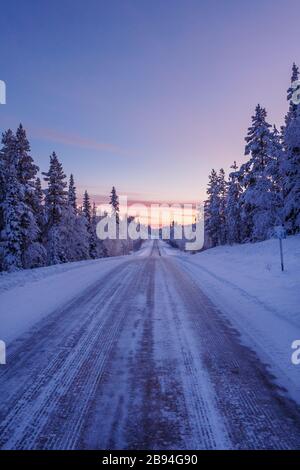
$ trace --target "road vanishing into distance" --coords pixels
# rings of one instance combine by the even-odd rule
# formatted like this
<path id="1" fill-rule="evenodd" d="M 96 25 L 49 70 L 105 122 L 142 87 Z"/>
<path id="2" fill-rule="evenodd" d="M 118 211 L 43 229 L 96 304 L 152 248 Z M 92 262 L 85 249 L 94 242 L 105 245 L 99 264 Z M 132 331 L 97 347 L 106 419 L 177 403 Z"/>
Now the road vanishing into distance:
<path id="1" fill-rule="evenodd" d="M 242 345 L 238 333 L 195 283 L 187 270 L 183 270 L 174 256 L 168 256 L 162 242 L 154 241 L 147 251 L 124 257 L 103 277 L 78 293 L 73 299 L 41 320 L 8 346 L 7 365 L 0 367 L 0 449 L 280 449 L 300 449 L 300 409 L 276 386 L 273 378 L 254 352 Z"/>

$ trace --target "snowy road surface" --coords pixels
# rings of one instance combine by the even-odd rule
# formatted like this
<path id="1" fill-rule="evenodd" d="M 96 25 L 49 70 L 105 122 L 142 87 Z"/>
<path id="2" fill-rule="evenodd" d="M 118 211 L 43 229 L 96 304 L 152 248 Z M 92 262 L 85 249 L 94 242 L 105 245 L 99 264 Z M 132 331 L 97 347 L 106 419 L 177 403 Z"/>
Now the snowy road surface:
<path id="1" fill-rule="evenodd" d="M 101 273 L 101 263 L 89 266 L 99 266 L 99 279 L 93 275 L 90 285 L 83 285 L 72 298 L 42 317 L 23 333 L 8 344 L 7 366 L 0 366 L 0 448 L 5 449 L 145 449 L 300 448 L 300 408 L 278 388 L 266 367 L 253 352 L 241 343 L 237 332 L 197 285 L 187 270 L 183 270 L 175 257 L 165 255 L 156 241 L 150 250 L 145 249 L 139 254 L 116 260 L 105 260 L 105 277 Z M 89 269 L 84 265 L 78 272 Z"/>

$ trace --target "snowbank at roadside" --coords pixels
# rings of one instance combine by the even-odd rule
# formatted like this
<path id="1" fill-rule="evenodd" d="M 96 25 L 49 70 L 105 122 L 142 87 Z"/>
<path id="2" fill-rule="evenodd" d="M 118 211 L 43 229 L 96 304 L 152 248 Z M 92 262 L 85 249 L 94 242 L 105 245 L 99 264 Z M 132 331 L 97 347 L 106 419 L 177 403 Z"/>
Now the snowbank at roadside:
<path id="1" fill-rule="evenodd" d="M 13 273 L 5 273 L 0 276 L 0 339 L 5 341 L 7 344 L 23 333 L 37 322 L 53 311 L 69 301 L 90 285 L 104 277 L 108 272 L 128 259 L 127 255 L 122 257 L 103 258 L 101 259 L 70 263 L 29 270 L 25 270 Z"/>

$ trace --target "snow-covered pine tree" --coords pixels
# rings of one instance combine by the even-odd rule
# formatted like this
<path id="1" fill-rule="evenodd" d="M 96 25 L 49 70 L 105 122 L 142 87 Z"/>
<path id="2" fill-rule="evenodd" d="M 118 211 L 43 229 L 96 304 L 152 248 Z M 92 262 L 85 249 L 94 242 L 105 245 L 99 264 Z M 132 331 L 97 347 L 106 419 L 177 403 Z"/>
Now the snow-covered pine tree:
<path id="1" fill-rule="evenodd" d="M 83 198 L 83 207 L 82 205 L 83 214 L 86 218 L 88 225 L 89 227 L 91 223 L 92 212 L 91 214 L 91 209 L 92 209 L 89 196 L 87 190 L 85 190 Z"/>
<path id="2" fill-rule="evenodd" d="M 288 126 L 288 125 L 290 121 L 291 120 L 296 117 L 296 113 L 298 105 L 293 102 L 292 99 L 293 93 L 298 90 L 299 90 L 300 86 L 299 85 L 296 89 L 292 87 L 293 83 L 299 80 L 299 69 L 298 67 L 294 62 L 292 66 L 291 82 L 291 86 L 288 88 L 287 93 L 287 99 L 289 102 L 289 108 L 288 112 L 285 117 L 285 125 L 282 129 L 282 133 L 284 134 L 286 126 Z"/>
<path id="3" fill-rule="evenodd" d="M 233 164 L 230 168 L 233 170 L 229 175 L 229 180 L 227 184 L 227 192 L 225 213 L 227 242 L 230 244 L 236 243 L 240 243 L 241 222 L 240 211 L 240 207 L 239 203 L 242 190 L 239 181 L 238 167 L 235 160 Z"/>
<path id="4" fill-rule="evenodd" d="M 47 253 L 46 249 L 44 245 L 44 235 L 46 222 L 45 215 L 45 210 L 43 202 L 44 196 L 41 184 L 40 178 L 36 178 L 34 185 L 34 192 L 31 198 L 31 207 L 33 211 L 36 223 L 38 228 L 38 232 L 36 240 L 31 243 L 28 247 L 25 253 L 24 258 L 24 267 L 29 268 L 45 266 L 47 263 Z"/>
<path id="5" fill-rule="evenodd" d="M 209 177 L 209 181 L 207 189 L 208 198 L 205 202 L 205 207 L 204 211 L 205 219 L 205 232 L 209 239 L 209 243 L 213 246 L 218 245 L 220 237 L 220 224 L 219 201 L 219 197 L 218 176 L 215 170 L 213 168 Z"/>
<path id="6" fill-rule="evenodd" d="M 69 179 L 68 196 L 68 206 L 72 207 L 73 208 L 75 213 L 77 213 L 77 206 L 76 199 L 77 201 L 76 194 L 76 189 L 75 187 L 73 174 L 71 174 Z"/>
<path id="7" fill-rule="evenodd" d="M 64 250 L 66 259 L 69 261 L 76 261 L 90 258 L 89 257 L 89 236 L 86 219 L 77 209 L 76 187 L 75 186 L 73 175 L 70 175 L 66 208 L 63 209 L 63 216 L 59 226 L 60 238 L 61 242 L 65 248 Z"/>
<path id="8" fill-rule="evenodd" d="M 97 249 L 96 226 L 96 208 L 94 205 L 92 211 L 92 207 L 89 196 L 87 191 L 85 191 L 83 199 L 83 214 L 86 220 L 86 224 L 88 233 L 89 249 L 89 254 L 92 259 L 97 258 Z"/>
<path id="9" fill-rule="evenodd" d="M 214 246 L 226 243 L 226 222 L 225 218 L 226 198 L 226 192 L 227 192 L 224 169 L 221 168 L 218 175 L 213 168 L 209 177 L 208 189 L 207 190 L 208 198 L 204 205 L 205 223 L 205 230 L 210 240 L 210 244 Z"/>
<path id="10" fill-rule="evenodd" d="M 284 216 L 285 224 L 289 234 L 294 234 L 300 231 L 300 109 L 296 111 L 299 115 L 290 122 L 285 131 L 285 140 L 286 154 L 285 167 L 284 190 Z"/>
<path id="11" fill-rule="evenodd" d="M 95 259 L 99 257 L 100 246 L 99 245 L 100 240 L 98 240 L 96 231 L 97 221 L 97 211 L 95 202 L 94 201 L 92 207 L 91 228 L 90 249 L 90 255 L 92 259 Z"/>
<path id="12" fill-rule="evenodd" d="M 35 181 L 39 168 L 34 162 L 33 158 L 30 154 L 30 145 L 26 135 L 26 132 L 21 123 L 16 132 L 16 149 L 18 157 L 18 176 L 19 180 L 24 187 L 26 192 L 26 196 L 30 197 L 34 192 L 34 185 Z"/>
<path id="13" fill-rule="evenodd" d="M 23 188 L 18 178 L 18 156 L 16 146 L 16 138 L 10 129 L 2 135 L 2 142 L 3 146 L 0 153 L 0 170 L 1 192 L 0 206 L 1 210 L 1 220 L 2 228 L 0 236 L 1 250 L 1 270 L 12 271 L 22 268 L 22 232 L 21 223 L 24 210 L 24 193 Z"/>
<path id="14" fill-rule="evenodd" d="M 19 181 L 22 186 L 24 207 L 21 223 L 22 235 L 22 263 L 24 268 L 36 267 L 40 263 L 40 259 L 43 250 L 38 241 L 39 233 L 39 229 L 34 208 L 35 202 L 35 184 L 36 176 L 39 170 L 30 154 L 30 145 L 26 135 L 26 132 L 21 123 L 16 132 L 17 173 Z"/>
<path id="15" fill-rule="evenodd" d="M 277 129 L 275 125 L 273 125 L 270 152 L 270 159 L 267 165 L 267 172 L 269 176 L 270 176 L 272 180 L 274 185 L 274 189 L 282 195 L 283 187 L 283 179 L 284 175 L 282 170 L 282 166 L 284 157 L 284 152 L 282 140 L 282 137 L 280 133 Z"/>
<path id="16" fill-rule="evenodd" d="M 270 184 L 271 200 L 271 204 L 270 215 L 273 221 L 274 225 L 282 225 L 284 222 L 283 214 L 284 194 L 284 173 L 282 169 L 284 158 L 284 150 L 281 135 L 274 124 L 271 135 L 271 141 L 269 154 L 270 158 L 266 166 L 265 172 Z"/>
<path id="17" fill-rule="evenodd" d="M 45 192 L 45 208 L 47 228 L 47 246 L 48 260 L 49 264 L 56 264 L 67 261 L 63 245 L 60 239 L 60 226 L 67 203 L 67 195 L 66 188 L 67 184 L 65 180 L 67 176 L 64 174 L 63 167 L 54 151 L 50 157 L 50 164 L 49 171 L 42 174 L 45 176 L 44 180 L 49 184 Z"/>
<path id="18" fill-rule="evenodd" d="M 43 172 L 44 180 L 48 183 L 48 187 L 45 191 L 45 206 L 47 218 L 47 223 L 51 225 L 55 225 L 59 223 L 62 217 L 63 210 L 66 206 L 67 200 L 66 195 L 67 197 L 66 186 L 67 186 L 65 173 L 64 173 L 62 165 L 54 151 L 50 157 L 50 166 L 48 172 Z"/>
<path id="19" fill-rule="evenodd" d="M 222 245 L 226 243 L 226 219 L 225 214 L 226 202 L 227 190 L 227 186 L 225 178 L 225 172 L 223 168 L 221 168 L 218 175 L 217 183 L 218 187 L 219 209 L 219 218 L 220 222 L 219 233 L 219 239 L 218 244 Z"/>
<path id="20" fill-rule="evenodd" d="M 286 124 L 283 130 L 283 135 L 284 151 L 282 163 L 284 201 L 283 216 L 286 228 L 290 234 L 294 234 L 300 232 L 300 106 L 291 101 L 293 88 L 288 89 L 287 99 L 290 100 L 289 110 L 285 120 Z M 294 63 L 293 66 L 291 82 L 299 78 L 299 72 L 297 67 Z"/>
<path id="21" fill-rule="evenodd" d="M 33 205 L 36 218 L 40 233 L 40 240 L 42 237 L 43 232 L 45 225 L 45 219 L 44 198 L 44 193 L 42 188 L 41 181 L 39 177 L 37 177 L 35 181 L 34 188 L 34 192 Z"/>
<path id="22" fill-rule="evenodd" d="M 110 203 L 112 210 L 112 215 L 116 217 L 116 222 L 118 225 L 119 221 L 119 200 L 115 187 L 113 186 L 111 191 L 110 198 Z"/>
<path id="23" fill-rule="evenodd" d="M 268 175 L 266 169 L 270 163 L 273 146 L 272 134 L 270 130 L 271 125 L 266 121 L 267 111 L 258 104 L 252 117 L 252 124 L 248 129 L 246 140 L 245 155 L 249 155 L 248 161 L 241 166 L 239 173 L 240 182 L 244 190 L 240 199 L 241 204 L 242 232 L 242 241 L 253 241 L 264 240 L 272 233 L 275 222 L 272 207 L 274 200 L 274 191 L 273 184 Z"/>

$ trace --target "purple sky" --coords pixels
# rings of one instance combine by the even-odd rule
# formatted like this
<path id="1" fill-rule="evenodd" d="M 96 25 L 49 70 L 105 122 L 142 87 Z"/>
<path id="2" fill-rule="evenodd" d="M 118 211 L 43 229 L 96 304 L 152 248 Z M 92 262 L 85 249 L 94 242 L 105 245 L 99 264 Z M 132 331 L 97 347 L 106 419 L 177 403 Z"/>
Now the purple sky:
<path id="1" fill-rule="evenodd" d="M 92 195 L 108 194 L 112 185 L 135 201 L 152 200 L 196 201 L 204 197 L 208 174 L 212 167 L 228 169 L 234 159 L 243 162 L 244 137 L 255 106 L 258 102 L 267 108 L 269 121 L 280 126 L 287 108 L 286 95 L 292 62 L 300 62 L 300 2 L 295 0 L 280 1 L 258 0 L 245 1 L 159 0 L 60 1 L 6 0 L 1 3 L 0 27 L 1 79 L 7 83 L 7 104 L 0 107 L 0 129 L 15 128 L 21 120 L 28 132 L 34 156 L 42 171 L 48 168 L 49 154 L 54 150 L 59 154 L 67 174 L 73 172 L 80 192 L 86 187 Z"/>

